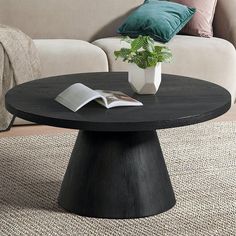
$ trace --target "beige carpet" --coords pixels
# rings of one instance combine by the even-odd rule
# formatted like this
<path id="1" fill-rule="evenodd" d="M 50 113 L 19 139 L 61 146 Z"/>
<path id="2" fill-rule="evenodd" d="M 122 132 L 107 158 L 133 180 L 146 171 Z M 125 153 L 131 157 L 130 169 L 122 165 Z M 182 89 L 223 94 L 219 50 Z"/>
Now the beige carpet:
<path id="1" fill-rule="evenodd" d="M 232 122 L 225 123 L 208 123 L 175 129 L 159 131 L 159 135 L 177 199 L 177 205 L 168 212 L 153 217 L 130 220 L 107 220 L 87 218 L 68 213 L 58 207 L 56 201 L 61 181 L 67 165 L 68 159 L 76 137 L 76 133 L 61 134 L 57 136 L 37 136 L 6 138 L 0 138 L 0 236 L 11 235 L 59 235 L 112 235 L 116 236 L 123 235 L 144 235 L 175 236 L 184 235 L 189 236 L 193 235 L 200 236 L 221 236 L 236 235 L 236 123 Z"/>

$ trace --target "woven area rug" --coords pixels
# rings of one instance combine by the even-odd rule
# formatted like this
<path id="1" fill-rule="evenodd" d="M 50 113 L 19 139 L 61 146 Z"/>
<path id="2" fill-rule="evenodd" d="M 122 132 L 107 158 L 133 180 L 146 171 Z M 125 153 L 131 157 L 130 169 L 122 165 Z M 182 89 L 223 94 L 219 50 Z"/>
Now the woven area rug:
<path id="1" fill-rule="evenodd" d="M 207 123 L 180 128 L 158 131 L 167 165 L 176 195 L 177 205 L 169 211 L 156 216 L 141 219 L 123 220 L 114 220 L 87 218 L 68 213 L 57 206 L 57 197 L 60 186 L 76 136 L 76 132 L 56 135 L 0 138 L 0 236 L 19 235 L 53 235 L 57 236 L 64 235 L 105 235 L 109 236 L 132 235 L 142 235 L 177 236 L 181 235 L 192 236 L 229 236 L 236 235 L 236 123 L 232 122 L 218 123 Z"/>

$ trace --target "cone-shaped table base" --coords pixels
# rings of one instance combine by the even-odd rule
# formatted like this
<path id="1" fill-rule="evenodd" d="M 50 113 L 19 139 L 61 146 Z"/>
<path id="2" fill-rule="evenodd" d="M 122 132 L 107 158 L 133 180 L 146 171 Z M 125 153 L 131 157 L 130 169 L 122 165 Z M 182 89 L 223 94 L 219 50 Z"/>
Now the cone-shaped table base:
<path id="1" fill-rule="evenodd" d="M 83 216 L 107 218 L 136 218 L 154 215 L 166 211 L 175 205 L 175 200 L 174 194 L 166 167 L 157 135 L 155 131 L 141 132 L 95 132 L 81 131 L 78 136 L 62 185 L 59 197 L 59 204 L 65 209 Z"/>

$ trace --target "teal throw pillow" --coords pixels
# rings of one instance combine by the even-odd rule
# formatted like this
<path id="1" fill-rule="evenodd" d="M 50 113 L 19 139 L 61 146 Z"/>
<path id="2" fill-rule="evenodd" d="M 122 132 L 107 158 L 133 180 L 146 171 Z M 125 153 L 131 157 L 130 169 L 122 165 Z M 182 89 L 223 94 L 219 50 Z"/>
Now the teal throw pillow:
<path id="1" fill-rule="evenodd" d="M 139 35 L 148 35 L 157 41 L 167 42 L 181 30 L 188 22 L 194 14 L 196 10 L 193 8 L 188 7 L 184 5 L 167 1 L 153 0 L 146 0 L 141 6 L 132 12 L 118 30 L 118 32 L 122 35 L 133 37 L 137 37 Z"/>

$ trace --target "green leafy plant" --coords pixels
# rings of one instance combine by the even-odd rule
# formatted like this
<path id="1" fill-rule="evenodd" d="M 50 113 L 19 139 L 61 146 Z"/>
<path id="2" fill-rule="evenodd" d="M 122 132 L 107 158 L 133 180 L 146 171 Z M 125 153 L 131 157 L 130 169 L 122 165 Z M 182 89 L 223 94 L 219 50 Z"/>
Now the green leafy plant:
<path id="1" fill-rule="evenodd" d="M 124 61 L 130 63 L 134 63 L 139 67 L 143 69 L 145 69 L 149 67 L 155 67 L 158 63 L 163 62 L 170 62 L 172 58 L 172 54 L 170 49 L 169 48 L 165 46 L 155 45 L 155 42 L 151 37 L 147 36 L 141 36 L 141 35 L 134 39 L 129 38 L 131 37 L 123 37 L 122 40 L 123 41 L 127 42 L 129 44 L 129 48 L 122 48 L 119 50 L 114 52 L 116 59 L 120 58 Z"/>

